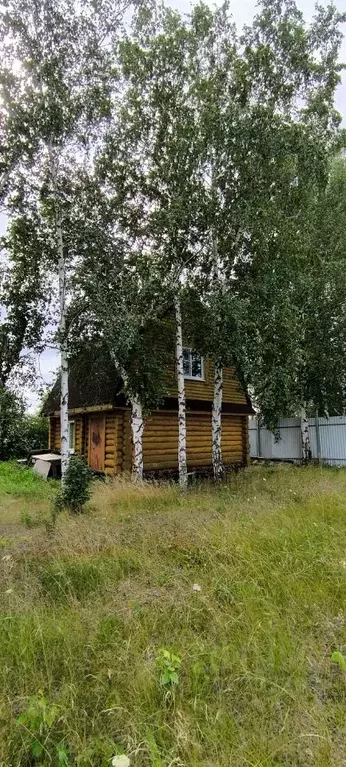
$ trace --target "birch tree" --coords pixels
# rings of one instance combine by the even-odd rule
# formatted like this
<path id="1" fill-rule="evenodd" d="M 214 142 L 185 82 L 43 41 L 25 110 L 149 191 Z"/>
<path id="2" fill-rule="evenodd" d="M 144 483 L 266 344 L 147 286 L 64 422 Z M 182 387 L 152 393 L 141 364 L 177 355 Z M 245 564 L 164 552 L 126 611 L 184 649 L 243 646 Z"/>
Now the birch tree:
<path id="1" fill-rule="evenodd" d="M 124 252 L 122 266 L 116 266 L 116 258 L 112 258 L 108 268 L 100 268 L 100 262 L 91 276 L 95 279 L 94 290 L 86 289 L 91 301 L 91 306 L 99 325 L 99 333 L 104 339 L 114 364 L 115 369 L 121 377 L 124 393 L 131 406 L 131 425 L 133 450 L 132 473 L 134 481 L 141 481 L 143 477 L 143 444 L 144 414 L 161 403 L 167 389 L 167 370 L 170 357 L 170 348 L 160 340 L 165 337 L 165 305 L 160 294 L 160 285 L 152 272 L 152 263 L 149 270 L 142 253 Z"/>
<path id="2" fill-rule="evenodd" d="M 160 19 L 143 19 L 134 28 L 131 36 L 121 47 L 124 96 L 116 128 L 108 137 L 103 156 L 103 165 L 106 185 L 116 190 L 117 200 L 121 210 L 120 220 L 123 230 L 147 252 L 156 254 L 151 263 L 151 271 L 156 274 L 160 289 L 159 305 L 170 306 L 176 317 L 176 350 L 175 354 L 178 392 L 178 456 L 180 485 L 185 489 L 187 481 L 185 391 L 182 354 L 182 319 L 180 307 L 180 293 L 196 254 L 198 226 L 194 216 L 196 209 L 196 147 L 198 142 L 193 101 L 189 92 L 189 59 L 194 56 L 195 39 L 181 21 L 179 14 L 166 10 Z"/>
<path id="3" fill-rule="evenodd" d="M 247 63 L 254 74 L 251 89 L 260 100 L 265 125 L 268 118 L 279 126 L 270 153 L 271 165 L 265 162 L 261 146 L 255 171 L 260 181 L 259 190 L 270 186 L 271 193 L 263 196 L 265 203 L 258 206 L 263 221 L 252 216 L 252 233 L 253 265 L 257 263 L 257 272 L 250 268 L 251 280 L 255 277 L 259 311 L 257 329 L 261 327 L 268 308 L 275 316 L 267 326 L 263 343 L 257 335 L 256 345 L 267 359 L 262 389 L 267 417 L 276 410 L 275 419 L 286 410 L 296 410 L 301 416 L 303 457 L 308 459 L 309 443 L 306 415 L 305 358 L 306 348 L 305 338 L 307 323 L 306 302 L 311 282 L 311 234 L 313 227 L 313 202 L 326 184 L 329 156 L 339 141 L 338 130 L 340 119 L 334 108 L 334 95 L 339 76 L 338 53 L 341 40 L 340 23 L 345 19 L 331 5 L 327 10 L 319 7 L 309 28 L 294 2 L 281 2 L 275 7 L 263 1 L 261 13 L 247 33 Z M 258 351 L 252 361 L 253 376 L 259 382 Z M 263 147 L 263 133 L 257 119 L 254 124 Z M 278 353 L 276 358 L 270 355 L 275 337 Z M 266 296 L 267 304 L 258 299 L 261 294 Z M 266 65 L 259 68 L 259 63 L 263 62 L 264 52 Z M 281 330 L 279 336 L 275 321 Z M 255 369 L 257 355 L 257 374 Z"/>
<path id="4" fill-rule="evenodd" d="M 177 320 L 176 359 L 178 390 L 180 484 L 186 485 L 186 428 L 184 382 L 181 361 L 181 309 L 179 298 L 182 287 L 197 280 L 210 312 L 209 348 L 216 361 L 212 418 L 214 475 L 222 474 L 221 434 L 222 366 L 232 361 L 248 383 L 259 393 L 266 391 L 255 368 L 256 355 L 248 353 L 253 340 L 260 335 L 263 359 L 268 357 L 273 344 L 269 333 L 262 333 L 263 322 L 256 308 L 256 292 L 266 297 L 284 329 L 284 312 L 281 306 L 283 290 L 296 271 L 303 275 L 302 263 L 307 256 L 301 233 L 304 226 L 304 206 L 310 194 L 326 180 L 326 158 L 337 133 L 338 117 L 333 109 L 333 96 L 338 77 L 339 15 L 333 10 L 320 10 L 310 29 L 291 0 L 273 5 L 263 0 L 253 25 L 239 39 L 225 7 L 213 13 L 203 5 L 196 6 L 187 22 L 168 10 L 154 23 L 151 19 L 137 27 L 121 49 L 124 95 L 116 136 L 109 136 L 106 150 L 108 183 L 114 184 L 123 209 L 122 223 L 157 254 L 156 267 L 162 272 L 162 288 L 176 295 L 172 301 Z M 286 383 L 299 367 L 300 346 L 292 343 L 292 370 L 286 365 L 282 401 L 291 389 Z M 283 305 L 292 316 L 295 308 L 290 285 Z M 278 355 L 285 338 L 275 334 Z M 279 399 L 274 396 L 271 407 L 278 415 Z M 268 285 L 276 291 L 268 297 Z"/>
<path id="5" fill-rule="evenodd" d="M 301 356 L 299 379 L 303 387 L 302 394 L 303 406 L 301 412 L 302 434 L 302 458 L 305 463 L 311 458 L 308 418 L 309 413 L 325 415 L 342 413 L 346 400 L 346 382 L 343 362 L 346 350 L 346 316 L 345 312 L 346 280 L 345 272 L 346 242 L 345 232 L 346 216 L 346 169 L 345 160 L 339 156 L 331 162 L 328 183 L 316 198 L 313 208 L 312 225 L 307 245 L 309 253 L 308 268 L 297 287 L 298 293 L 297 304 L 301 305 L 300 320 L 300 331 Z"/>
<path id="6" fill-rule="evenodd" d="M 238 37 L 226 6 L 213 13 L 203 6 L 196 6 L 182 33 L 179 23 L 169 31 L 177 49 L 182 38 L 189 39 L 190 51 L 184 72 L 186 101 L 191 107 L 194 123 L 194 142 L 190 150 L 194 160 L 194 198 L 197 202 L 197 236 L 199 257 L 189 261 L 189 276 L 202 292 L 210 323 L 208 337 L 202 344 L 214 357 L 214 393 L 212 415 L 214 477 L 222 477 L 221 423 L 222 401 L 222 366 L 234 363 L 241 375 L 246 371 L 249 384 L 257 377 L 242 339 L 258 329 L 255 310 L 249 305 L 248 280 L 252 282 L 254 291 L 265 293 L 267 284 L 276 289 L 271 298 L 276 314 L 280 313 L 283 285 L 297 272 L 302 276 L 308 255 L 302 231 L 309 217 L 310 200 L 321 184 L 325 183 L 327 158 L 337 134 L 338 117 L 333 108 L 333 96 L 338 77 L 337 53 L 340 42 L 339 25 L 342 19 L 334 10 L 320 11 L 309 29 L 293 1 L 270 3 L 263 0 L 252 27 Z M 296 342 L 291 373 L 293 379 L 298 365 L 301 347 Z M 288 285 L 287 295 L 293 315 L 297 298 Z M 181 169 L 176 160 L 172 188 Z M 262 335 L 261 343 L 270 350 L 270 338 Z M 162 69 L 173 78 L 170 61 Z M 302 420 L 306 442 L 306 422 L 302 412 Z M 273 410 L 279 404 L 273 399 Z M 289 52 L 286 40 L 291 39 Z M 170 128 L 170 148 L 173 142 Z M 281 339 L 277 338 L 279 352 Z"/>
<path id="7" fill-rule="evenodd" d="M 70 247 L 71 200 L 66 193 L 67 180 L 78 165 L 83 163 L 95 138 L 93 129 L 100 119 L 107 116 L 109 99 L 110 57 L 103 40 L 112 38 L 123 6 L 101 1 L 96 8 L 93 2 L 71 3 L 66 0 L 34 0 L 30 4 L 24 0 L 10 0 L 2 10 L 0 19 L 2 35 L 1 93 L 5 114 L 5 158 L 3 162 L 2 191 L 13 215 L 19 188 L 30 188 L 30 194 L 40 199 L 42 217 L 49 232 L 45 254 L 53 257 L 46 260 L 46 267 L 57 274 L 59 314 L 57 335 L 61 361 L 61 457 L 62 479 L 66 472 L 68 461 L 68 345 L 66 321 L 68 298 L 67 271 L 73 267 L 73 254 Z M 26 118 L 21 125 L 19 120 L 22 114 Z M 13 152 L 11 148 L 13 134 L 15 138 Z"/>
<path id="8" fill-rule="evenodd" d="M 2 237 L 2 269 L 0 277 L 0 303 L 1 307 L 0 332 L 0 439 L 2 460 L 6 460 L 12 456 L 11 448 L 17 443 L 9 437 L 21 433 L 25 425 L 22 416 L 24 409 L 24 398 L 19 395 L 25 385 L 32 385 L 35 381 L 35 368 L 33 362 L 34 354 L 38 353 L 42 346 L 42 329 L 44 325 L 48 302 L 43 287 L 45 281 L 42 275 L 39 248 L 35 233 L 35 218 L 28 210 L 26 215 L 19 218 L 10 228 L 6 237 Z M 26 235 L 26 243 L 23 247 L 23 231 Z"/>
<path id="9" fill-rule="evenodd" d="M 338 51 L 341 39 L 340 24 L 344 18 L 331 7 L 325 11 L 320 8 L 310 27 L 305 22 L 295 3 L 290 1 L 273 4 L 263 0 L 251 28 L 246 28 L 239 41 L 235 36 L 231 56 L 222 58 L 222 36 L 227 25 L 223 22 L 216 55 L 211 56 L 203 74 L 210 87 L 201 89 L 201 113 L 203 120 L 207 165 L 213 158 L 213 177 L 205 196 L 212 216 L 205 215 L 204 220 L 209 236 L 209 251 L 205 257 L 204 273 L 211 276 L 215 262 L 215 240 L 227 288 L 223 314 L 214 310 L 213 318 L 224 317 L 228 312 L 228 348 L 239 371 L 254 391 L 266 417 L 274 421 L 281 414 L 284 401 L 301 411 L 303 455 L 309 454 L 307 423 L 304 411 L 305 394 L 301 337 L 307 324 L 304 315 L 304 292 L 309 293 L 309 261 L 311 254 L 312 202 L 326 183 L 329 154 L 340 139 L 338 128 L 340 117 L 334 110 L 334 91 L 339 78 Z M 219 375 L 215 375 L 215 392 L 220 388 Z M 213 337 L 214 350 L 218 349 L 218 340 Z M 287 355 L 283 366 L 281 360 L 285 348 Z M 266 330 L 261 333 L 266 316 Z"/>
<path id="10" fill-rule="evenodd" d="M 30 375 L 32 354 L 38 352 L 42 345 L 42 333 L 49 302 L 46 290 L 47 284 L 42 267 L 40 241 L 36 231 L 36 218 L 34 212 L 28 209 L 25 214 L 13 221 L 6 235 L 1 239 L 2 253 L 2 267 L 0 283 L 1 320 L 0 325 L 0 387 L 4 388 L 15 379 L 23 383 Z"/>
<path id="11" fill-rule="evenodd" d="M 195 88 L 198 95 L 198 116 L 201 139 L 201 165 L 203 184 L 202 202 L 203 206 L 201 240 L 204 244 L 201 262 L 204 283 L 200 284 L 208 316 L 207 347 L 214 360 L 213 393 L 211 426 L 212 432 L 212 461 L 215 480 L 221 480 L 224 470 L 222 455 L 222 424 L 223 366 L 232 362 L 231 348 L 232 340 L 224 323 L 224 301 L 227 275 L 224 267 L 231 256 L 241 223 L 237 198 L 239 183 L 238 151 L 235 142 L 243 110 L 249 106 L 244 99 L 244 84 L 242 71 L 238 36 L 227 6 L 224 5 L 213 13 L 201 7 L 199 12 L 204 14 L 205 41 L 199 50 L 199 61 L 194 74 Z M 228 171 L 228 192 L 233 188 L 230 216 L 226 204 L 226 193 L 225 175 Z M 225 235 L 229 239 L 226 251 L 224 245 Z"/>
<path id="12" fill-rule="evenodd" d="M 177 384 L 178 394 L 178 458 L 179 480 L 181 488 L 185 489 L 187 485 L 187 461 L 186 438 L 186 401 L 184 379 L 183 350 L 182 323 L 181 304 L 179 295 L 177 291 L 174 301 L 176 330 L 176 341 L 175 345 L 176 359 Z"/>
<path id="13" fill-rule="evenodd" d="M 304 434 L 304 450 L 302 434 L 302 456 L 305 461 L 309 459 L 309 436 L 306 418 L 317 410 L 322 414 L 342 412 L 345 400 L 345 379 L 342 360 L 345 353 L 345 328 L 344 223 L 343 209 L 345 198 L 341 174 L 339 178 L 340 160 L 332 168 L 327 187 L 319 191 L 311 190 L 311 202 L 302 207 L 299 238 L 293 230 L 284 237 L 277 236 L 270 247 L 276 250 L 269 254 L 264 244 L 260 249 L 272 263 L 272 269 L 264 275 L 256 255 L 254 259 L 257 263 L 256 274 L 249 270 L 244 286 L 242 317 L 252 311 L 252 323 L 243 323 L 244 335 L 239 344 L 242 348 L 244 365 L 266 423 L 274 430 L 279 416 L 299 416 Z M 292 266 L 286 271 L 275 264 L 284 261 Z"/>
<path id="14" fill-rule="evenodd" d="M 108 160 L 101 151 L 92 174 L 81 173 L 74 195 L 78 201 L 75 211 L 75 221 L 79 239 L 74 242 L 78 253 L 73 281 L 74 300 L 69 310 L 68 322 L 71 328 L 73 350 L 79 347 L 79 336 L 82 340 L 82 348 L 95 342 L 95 348 L 104 346 L 113 362 L 114 377 L 121 380 L 122 391 L 131 408 L 131 421 L 133 452 L 133 479 L 141 481 L 143 474 L 143 460 L 142 441 L 145 413 L 160 404 L 167 390 L 168 381 L 167 372 L 172 351 L 162 340 L 165 335 L 167 305 L 158 272 L 155 266 L 155 254 L 141 248 L 134 226 L 129 231 L 126 225 L 126 204 L 118 198 L 120 188 L 115 182 L 117 175 L 108 180 Z"/>
<path id="15" fill-rule="evenodd" d="M 309 372 L 309 387 L 305 395 L 321 414 L 337 414 L 342 412 L 345 406 L 346 394 L 346 375 L 344 365 L 346 349 L 346 162 L 344 154 L 334 157 L 330 165 L 328 183 L 317 202 L 315 212 L 315 224 L 311 249 L 314 254 L 315 269 L 310 293 L 309 322 L 307 333 L 307 342 L 309 354 L 306 360 Z"/>

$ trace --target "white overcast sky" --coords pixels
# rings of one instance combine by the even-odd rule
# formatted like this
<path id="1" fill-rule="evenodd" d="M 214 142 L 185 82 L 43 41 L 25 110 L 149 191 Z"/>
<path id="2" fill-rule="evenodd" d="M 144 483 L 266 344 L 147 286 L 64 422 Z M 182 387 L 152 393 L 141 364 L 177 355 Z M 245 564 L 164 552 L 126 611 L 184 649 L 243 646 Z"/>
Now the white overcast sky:
<path id="1" fill-rule="evenodd" d="M 240 28 L 245 24 L 250 23 L 256 11 L 257 0 L 230 0 L 230 5 L 236 24 Z M 58 366 L 58 359 L 56 354 L 52 351 L 47 351 L 42 354 L 37 362 L 37 367 L 38 373 L 46 384 L 50 384 L 54 380 L 54 375 Z M 346 120 L 346 73 L 343 73 L 342 84 L 339 86 L 336 98 L 336 106 L 343 116 L 345 124 Z M 315 0 L 297 0 L 298 7 L 302 10 L 307 21 L 311 19 L 314 13 Z M 176 8 L 182 13 L 188 13 L 193 4 L 184 0 L 170 0 L 169 4 Z M 37 406 L 38 398 L 37 392 L 33 391 L 27 391 L 26 394 L 28 406 L 33 411 Z M 346 0 L 334 0 L 335 5 L 340 12 L 346 12 Z M 346 61 L 346 36 L 343 43 L 340 57 L 342 61 Z M 320 0 L 320 4 L 327 6 L 330 0 Z M 212 7 L 216 3 L 210 3 Z M 346 35 L 346 27 L 343 33 Z"/>

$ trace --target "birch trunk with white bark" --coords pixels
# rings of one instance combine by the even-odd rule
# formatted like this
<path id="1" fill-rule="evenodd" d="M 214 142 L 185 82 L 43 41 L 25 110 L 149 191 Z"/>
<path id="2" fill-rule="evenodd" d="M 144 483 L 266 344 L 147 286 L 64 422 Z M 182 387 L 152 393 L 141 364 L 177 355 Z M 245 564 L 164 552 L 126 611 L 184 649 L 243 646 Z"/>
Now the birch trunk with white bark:
<path id="1" fill-rule="evenodd" d="M 69 373 L 68 358 L 68 347 L 66 333 L 66 317 L 67 313 L 66 296 L 66 266 L 65 261 L 61 211 L 58 197 L 56 161 L 52 146 L 48 144 L 48 151 L 51 179 L 54 197 L 58 261 L 59 303 L 60 310 L 59 321 L 59 336 L 61 379 L 60 405 L 61 469 L 61 476 L 63 485 L 69 462 L 69 437 L 68 414 L 68 377 Z"/>
<path id="2" fill-rule="evenodd" d="M 302 456 L 302 462 L 306 464 L 311 460 L 311 453 L 310 436 L 308 419 L 306 413 L 306 408 L 304 403 L 301 408 L 300 421 L 301 419 L 301 434 Z"/>
<path id="3" fill-rule="evenodd" d="M 58 186 L 58 162 L 52 141 L 50 138 L 46 144 L 48 158 L 50 177 L 52 187 L 55 213 L 55 225 L 57 242 L 58 264 L 59 304 L 60 311 L 59 316 L 59 338 L 61 381 L 60 402 L 60 430 L 61 444 L 60 448 L 61 458 L 61 481 L 63 486 L 69 462 L 69 437 L 68 414 L 69 375 L 68 354 L 68 345 L 66 331 L 67 306 L 66 299 L 66 267 L 64 249 L 63 231 L 61 209 Z M 41 68 L 39 64 L 37 75 L 37 81 L 43 103 L 44 103 L 44 92 Z M 34 4 L 34 24 L 37 40 L 39 40 L 38 6 Z"/>
<path id="4" fill-rule="evenodd" d="M 143 433 L 144 427 L 143 410 L 142 405 L 138 397 L 128 396 L 131 406 L 131 427 L 133 454 L 132 455 L 132 479 L 140 483 L 143 479 Z M 128 377 L 125 370 L 118 362 L 115 355 L 111 352 L 111 356 L 115 366 L 120 374 L 124 383 L 125 391 L 128 387 Z"/>
<path id="5" fill-rule="evenodd" d="M 143 478 L 143 430 L 144 426 L 142 405 L 139 400 L 135 398 L 131 398 L 131 424 L 133 448 L 132 478 L 136 481 L 142 482 Z"/>
<path id="6" fill-rule="evenodd" d="M 55 216 L 55 225 L 57 242 L 58 264 L 59 304 L 59 340 L 61 380 L 60 401 L 60 430 L 61 444 L 60 448 L 61 458 L 61 481 L 63 486 L 69 462 L 69 437 L 68 414 L 69 373 L 68 356 L 68 345 L 66 331 L 67 306 L 66 299 L 66 267 L 64 249 L 63 231 L 61 209 L 58 186 L 58 162 L 52 141 L 50 138 L 46 144 L 48 158 L 50 177 L 53 193 Z M 37 72 L 37 81 L 43 103 L 44 101 L 44 90 L 40 65 Z M 38 6 L 34 5 L 34 25 L 38 42 L 39 36 Z"/>
<path id="7" fill-rule="evenodd" d="M 221 435 L 222 437 L 222 410 L 223 388 L 223 367 L 217 359 L 214 366 L 214 383 L 212 413 L 212 459 L 213 471 L 215 480 L 220 481 L 224 473 L 224 468 L 222 456 Z M 220 277 L 220 272 L 217 243 L 216 238 L 213 233 L 212 243 L 213 253 L 213 278 L 216 291 L 219 295 L 222 291 L 222 287 Z M 221 318 L 218 319 L 221 323 Z"/>
<path id="8" fill-rule="evenodd" d="M 223 383 L 223 368 L 216 360 L 214 368 L 214 390 L 212 412 L 212 458 L 214 477 L 217 481 L 221 480 L 224 473 L 224 469 L 222 457 L 221 441 L 222 427 L 222 405 Z"/>
<path id="9" fill-rule="evenodd" d="M 187 487 L 187 463 L 186 440 L 186 403 L 183 358 L 182 327 L 182 321 L 180 301 L 177 294 L 175 300 L 176 330 L 176 359 L 177 377 L 178 399 L 178 454 L 179 482 L 181 489 L 185 490 Z"/>

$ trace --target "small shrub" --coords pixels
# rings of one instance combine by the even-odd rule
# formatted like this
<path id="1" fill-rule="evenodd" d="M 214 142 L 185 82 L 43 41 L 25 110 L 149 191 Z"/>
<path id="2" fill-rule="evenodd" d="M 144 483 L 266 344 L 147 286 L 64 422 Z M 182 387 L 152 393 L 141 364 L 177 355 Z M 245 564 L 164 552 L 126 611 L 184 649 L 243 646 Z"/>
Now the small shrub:
<path id="1" fill-rule="evenodd" d="M 336 651 L 332 653 L 331 657 L 331 661 L 339 666 L 339 667 L 342 672 L 346 672 L 346 660 L 344 655 L 339 651 Z"/>
<path id="2" fill-rule="evenodd" d="M 159 679 L 160 685 L 167 690 L 171 689 L 179 683 L 179 672 L 181 664 L 181 659 L 166 649 L 160 647 L 156 660 L 157 667 L 160 673 Z"/>
<path id="3" fill-rule="evenodd" d="M 91 473 L 86 463 L 82 457 L 78 455 L 71 455 L 69 461 L 68 468 L 65 477 L 63 486 L 57 496 L 55 500 L 53 516 L 59 511 L 65 508 L 74 514 L 81 514 L 84 510 L 85 505 L 90 498 L 90 489 Z"/>
<path id="4" fill-rule="evenodd" d="M 50 705 L 40 691 L 39 694 L 29 699 L 27 707 L 18 717 L 17 722 L 22 731 L 22 736 L 27 754 L 31 758 L 30 763 L 36 762 L 42 764 L 42 758 L 48 755 L 49 763 L 61 766 L 68 765 L 69 761 L 68 757 L 68 753 L 63 742 L 55 742 L 55 730 L 59 720 L 58 708 L 54 705 Z"/>

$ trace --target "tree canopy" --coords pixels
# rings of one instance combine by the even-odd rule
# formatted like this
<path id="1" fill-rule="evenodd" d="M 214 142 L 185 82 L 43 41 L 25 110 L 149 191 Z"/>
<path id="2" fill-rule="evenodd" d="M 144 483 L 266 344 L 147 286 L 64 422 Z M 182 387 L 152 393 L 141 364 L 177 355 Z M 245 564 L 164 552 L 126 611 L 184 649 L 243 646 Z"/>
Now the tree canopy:
<path id="1" fill-rule="evenodd" d="M 252 24 L 238 31 L 226 3 L 213 11 L 203 3 L 196 4 L 188 17 L 152 2 L 130 6 L 114 0 L 67 2 L 9 0 L 0 15 L 3 57 L 0 72 L 3 147 L 0 163 L 0 192 L 10 220 L 5 245 L 11 266 L 3 282 L 6 311 L 0 333 L 2 383 L 26 350 L 39 343 L 44 323 L 59 315 L 57 339 L 62 357 L 62 435 L 66 436 L 69 359 L 84 342 L 105 345 L 136 413 L 139 444 L 143 427 L 142 408 L 154 407 L 164 392 L 166 358 L 157 342 L 161 325 L 176 311 L 178 347 L 185 332 L 196 349 L 215 358 L 213 421 L 216 455 L 222 403 L 222 366 L 233 364 L 251 391 L 268 425 L 274 427 L 279 417 L 308 406 L 324 412 L 341 409 L 345 402 L 345 377 L 341 369 L 345 345 L 344 278 L 344 196 L 345 164 L 340 152 L 346 142 L 333 101 L 340 74 L 339 53 L 343 16 L 331 5 L 317 8 L 311 24 L 306 23 L 294 0 L 261 0 Z M 182 445 L 184 426 L 183 379 L 179 391 Z"/>

